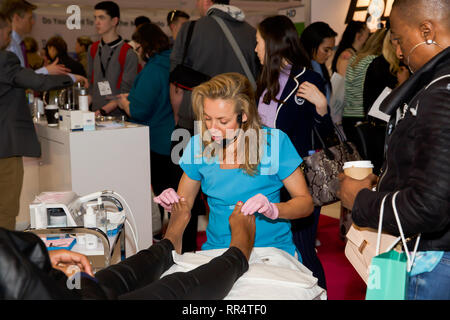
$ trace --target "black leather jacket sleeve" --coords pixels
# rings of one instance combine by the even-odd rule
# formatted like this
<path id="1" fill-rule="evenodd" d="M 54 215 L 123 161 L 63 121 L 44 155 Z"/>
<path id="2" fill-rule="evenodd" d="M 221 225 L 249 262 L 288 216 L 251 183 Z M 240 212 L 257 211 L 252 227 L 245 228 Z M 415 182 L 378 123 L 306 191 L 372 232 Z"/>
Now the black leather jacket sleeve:
<path id="1" fill-rule="evenodd" d="M 63 272 L 53 269 L 45 246 L 38 236 L 30 233 L 10 231 L 0 227 L 0 299 L 17 300 L 38 300 L 61 299 L 79 299 L 78 292 L 67 290 L 66 284 L 67 278 Z"/>
<path id="2" fill-rule="evenodd" d="M 450 154 L 449 142 L 450 136 L 450 91 L 448 87 L 449 78 L 445 78 L 436 82 L 428 88 L 422 91 L 411 103 L 412 108 L 417 106 L 416 115 L 410 116 L 410 120 L 406 118 L 401 121 L 415 121 L 411 135 L 408 133 L 391 137 L 405 144 L 413 144 L 411 164 L 409 168 L 398 168 L 398 170 L 408 170 L 390 178 L 391 184 L 380 189 L 385 192 L 376 192 L 365 189 L 358 193 L 352 211 L 352 217 L 357 226 L 377 228 L 381 202 L 384 196 L 389 194 L 386 200 L 383 223 L 383 230 L 394 235 L 399 235 L 397 224 L 393 213 L 392 198 L 394 192 L 400 191 L 397 197 L 396 205 L 404 233 L 406 237 L 412 236 L 422 233 L 427 238 L 427 234 L 433 234 L 440 238 L 445 234 L 450 224 L 450 210 L 449 206 L 450 192 L 450 168 L 449 164 Z M 396 155 L 402 153 L 401 144 L 397 144 L 396 150 L 388 150 L 387 162 L 395 161 Z M 402 182 L 401 176 L 408 178 Z"/>

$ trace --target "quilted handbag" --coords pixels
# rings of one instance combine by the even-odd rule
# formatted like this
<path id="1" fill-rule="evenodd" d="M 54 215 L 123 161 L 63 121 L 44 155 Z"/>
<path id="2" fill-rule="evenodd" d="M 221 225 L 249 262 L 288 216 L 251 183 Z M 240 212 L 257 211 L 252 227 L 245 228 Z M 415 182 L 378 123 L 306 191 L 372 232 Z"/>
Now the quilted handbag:
<path id="1" fill-rule="evenodd" d="M 323 149 L 309 156 L 303 158 L 303 169 L 310 193 L 312 197 L 315 206 L 321 206 L 335 202 L 339 200 L 336 194 L 338 190 L 339 184 L 338 175 L 342 172 L 344 163 L 348 161 L 355 161 L 362 160 L 354 144 L 345 140 L 339 133 L 335 126 L 335 131 L 339 138 L 340 143 L 331 147 L 327 147 L 323 140 L 314 126 L 314 131 L 322 143 Z"/>

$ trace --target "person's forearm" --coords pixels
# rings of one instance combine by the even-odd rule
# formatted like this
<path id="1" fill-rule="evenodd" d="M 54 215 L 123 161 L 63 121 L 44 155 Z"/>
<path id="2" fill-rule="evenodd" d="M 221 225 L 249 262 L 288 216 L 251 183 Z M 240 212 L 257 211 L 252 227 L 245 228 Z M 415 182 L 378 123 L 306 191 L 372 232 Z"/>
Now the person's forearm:
<path id="1" fill-rule="evenodd" d="M 277 203 L 275 204 L 278 208 L 279 212 L 278 218 L 287 219 L 292 219 L 303 218 L 309 216 L 313 212 L 314 208 L 313 202 L 311 196 L 306 195 L 304 196 L 298 196 L 293 198 L 286 202 Z"/>
<path id="2" fill-rule="evenodd" d="M 178 122 L 178 113 L 183 96 L 183 90 L 179 88 L 178 88 L 173 84 L 171 82 L 170 87 L 170 99 L 173 111 L 175 123 L 176 125 Z"/>
<path id="3" fill-rule="evenodd" d="M 106 113 L 110 113 L 115 110 L 118 106 L 118 102 L 114 100 L 112 101 L 111 101 L 102 107 L 102 108 Z"/>
<path id="4" fill-rule="evenodd" d="M 42 92 L 49 90 L 57 90 L 71 86 L 73 82 L 70 76 L 64 75 L 57 75 L 49 76 L 40 74 L 36 74 L 33 70 L 29 69 L 23 69 L 14 75 L 14 84 L 19 87 L 27 89 L 31 89 Z"/>
<path id="5" fill-rule="evenodd" d="M 315 104 L 316 110 L 316 111 L 321 117 L 325 116 L 328 112 L 328 107 L 326 99 L 325 101 L 322 101 Z"/>
<path id="6" fill-rule="evenodd" d="M 47 69 L 45 66 L 40 68 L 36 70 L 35 69 L 35 73 L 40 74 L 47 75 L 49 74 Z"/>
<path id="7" fill-rule="evenodd" d="M 120 106 L 123 111 L 130 117 L 131 117 L 130 108 L 130 102 L 127 98 L 126 100 L 122 102 L 121 106 Z"/>
<path id="8" fill-rule="evenodd" d="M 192 208 L 198 193 L 200 189 L 200 182 L 198 181 L 192 180 L 184 173 L 181 178 L 178 186 L 177 193 L 180 197 L 180 198 L 184 198 L 188 205 L 191 211 Z"/>

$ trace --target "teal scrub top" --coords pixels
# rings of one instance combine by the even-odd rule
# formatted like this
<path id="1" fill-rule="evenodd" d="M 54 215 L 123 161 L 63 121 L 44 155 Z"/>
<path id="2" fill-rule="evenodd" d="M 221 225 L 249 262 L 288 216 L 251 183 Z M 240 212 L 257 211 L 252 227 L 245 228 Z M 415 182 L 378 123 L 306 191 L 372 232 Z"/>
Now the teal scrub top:
<path id="1" fill-rule="evenodd" d="M 271 202 L 280 203 L 280 190 L 283 186 L 283 180 L 293 173 L 294 171 L 303 161 L 290 140 L 285 133 L 277 129 L 263 127 L 265 142 L 264 154 L 258 168 L 258 174 L 253 176 L 248 175 L 241 169 L 221 169 L 217 156 L 213 159 L 201 155 L 202 146 L 199 134 L 192 137 L 185 149 L 179 164 L 189 178 L 201 182 L 201 189 L 207 197 L 210 209 L 209 222 L 206 230 L 207 240 L 202 246 L 202 250 L 228 248 L 231 240 L 231 232 L 228 219 L 238 201 L 246 202 L 250 198 L 261 192 Z M 292 238 L 290 221 L 285 219 L 272 220 L 259 213 L 255 213 L 256 223 L 255 247 L 275 247 L 283 250 L 294 256 L 297 251 L 299 261 L 301 262 L 301 257 L 296 248 Z"/>

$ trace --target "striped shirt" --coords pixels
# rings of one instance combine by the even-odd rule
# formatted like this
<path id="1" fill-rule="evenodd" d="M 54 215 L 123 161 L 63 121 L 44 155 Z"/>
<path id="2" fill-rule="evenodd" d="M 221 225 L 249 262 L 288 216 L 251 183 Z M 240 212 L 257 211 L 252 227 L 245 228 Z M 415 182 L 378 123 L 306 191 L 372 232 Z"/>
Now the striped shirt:
<path id="1" fill-rule="evenodd" d="M 345 83 L 344 106 L 343 117 L 365 117 L 363 103 L 363 95 L 365 78 L 367 70 L 370 64 L 377 56 L 375 55 L 368 55 L 359 61 L 359 62 L 356 66 L 352 66 L 353 61 L 355 60 L 356 56 L 351 57 L 349 61 L 345 76 Z"/>

